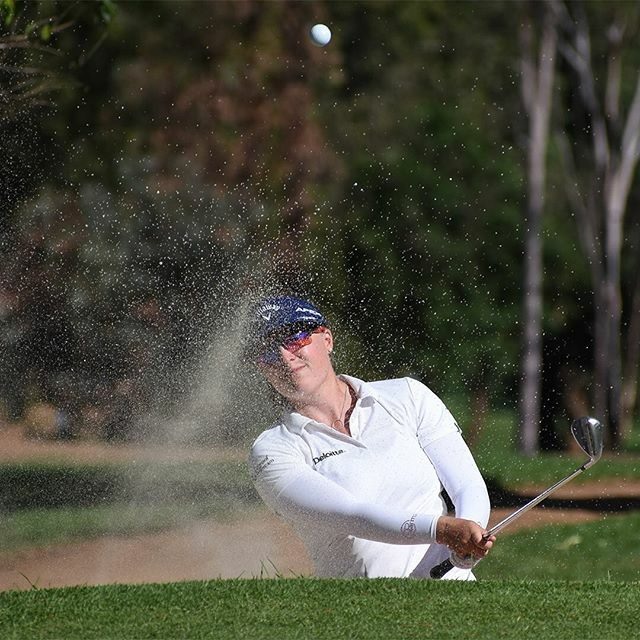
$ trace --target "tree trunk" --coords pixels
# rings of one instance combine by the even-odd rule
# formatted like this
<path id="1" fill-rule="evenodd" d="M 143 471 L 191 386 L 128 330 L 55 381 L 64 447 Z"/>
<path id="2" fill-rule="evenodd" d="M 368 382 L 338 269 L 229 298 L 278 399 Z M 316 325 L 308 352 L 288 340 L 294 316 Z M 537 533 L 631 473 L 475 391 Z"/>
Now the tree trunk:
<path id="1" fill-rule="evenodd" d="M 593 224 L 589 231 L 593 235 L 589 244 L 600 247 L 598 252 L 602 257 L 602 273 L 592 270 L 592 275 L 600 275 L 600 281 L 594 281 L 594 402 L 598 417 L 606 421 L 609 444 L 615 448 L 621 444 L 622 405 L 622 360 L 620 335 L 622 310 L 621 287 L 621 257 L 623 246 L 623 223 L 630 189 L 640 153 L 640 73 L 637 78 L 635 92 L 624 123 L 621 115 L 620 100 L 622 43 L 626 25 L 621 17 L 616 17 L 606 30 L 608 37 L 608 63 L 603 111 L 596 90 L 596 77 L 591 64 L 590 32 L 584 6 L 580 4 L 567 4 L 552 0 L 554 9 L 569 35 L 569 41 L 562 41 L 560 46 L 563 56 L 576 73 L 579 93 L 589 118 L 593 153 L 588 201 L 584 209 L 599 208 L 601 224 Z M 588 259 L 597 252 L 591 251 L 587 255 Z M 569 5 L 574 13 L 575 18 L 570 14 Z"/>
<path id="2" fill-rule="evenodd" d="M 594 369 L 594 379 L 593 400 L 595 413 L 600 419 L 604 419 L 606 415 L 607 401 L 608 368 L 606 357 L 610 324 L 607 319 L 605 295 L 603 281 L 593 282 L 594 292 L 594 312 L 593 316 L 594 330 L 594 351 L 593 355 Z"/>
<path id="3" fill-rule="evenodd" d="M 621 440 L 621 392 L 622 376 L 620 342 L 621 314 L 620 273 L 620 259 L 622 240 L 622 217 L 620 212 L 612 212 L 608 211 L 606 275 L 605 287 L 607 334 L 606 351 L 607 373 L 607 408 L 609 441 L 612 448 L 618 448 Z"/>
<path id="4" fill-rule="evenodd" d="M 529 137 L 527 153 L 528 195 L 525 217 L 525 233 L 523 331 L 522 366 L 520 394 L 520 449 L 525 455 L 532 456 L 538 452 L 539 439 L 542 363 L 542 322 L 543 308 L 542 291 L 543 271 L 542 248 L 542 220 L 544 207 L 546 150 L 548 142 L 557 39 L 557 34 L 552 12 L 545 7 L 544 20 L 537 67 L 533 55 L 533 24 L 531 18 L 524 20 L 521 28 L 522 60 L 522 72 L 521 76 L 523 101 L 529 120 Z"/>
<path id="5" fill-rule="evenodd" d="M 621 433 L 624 440 L 630 435 L 636 403 L 638 386 L 638 363 L 640 359 L 640 272 L 637 271 L 636 281 L 631 310 L 625 350 L 626 358 L 623 377 L 622 418 Z"/>

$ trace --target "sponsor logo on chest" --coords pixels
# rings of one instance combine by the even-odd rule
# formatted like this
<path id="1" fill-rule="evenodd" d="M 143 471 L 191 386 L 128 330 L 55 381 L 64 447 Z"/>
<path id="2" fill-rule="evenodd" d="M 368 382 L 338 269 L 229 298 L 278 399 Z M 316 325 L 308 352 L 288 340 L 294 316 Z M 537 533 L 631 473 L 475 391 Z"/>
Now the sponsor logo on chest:
<path id="1" fill-rule="evenodd" d="M 340 450 L 336 450 L 325 452 L 316 457 L 313 458 L 314 465 L 316 465 L 330 457 L 339 455 L 345 453 L 345 450 L 341 449 Z"/>

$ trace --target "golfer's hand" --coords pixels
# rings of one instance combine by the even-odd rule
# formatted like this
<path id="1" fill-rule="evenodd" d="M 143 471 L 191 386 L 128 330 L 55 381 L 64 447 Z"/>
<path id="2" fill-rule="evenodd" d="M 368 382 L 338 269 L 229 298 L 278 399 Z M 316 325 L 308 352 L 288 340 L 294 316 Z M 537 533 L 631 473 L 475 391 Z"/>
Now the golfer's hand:
<path id="1" fill-rule="evenodd" d="M 437 522 L 436 531 L 436 542 L 445 545 L 458 555 L 464 557 L 471 556 L 478 559 L 484 558 L 492 547 L 496 536 L 487 536 L 487 530 L 482 527 L 475 522 L 469 520 L 446 516 L 441 516 Z"/>

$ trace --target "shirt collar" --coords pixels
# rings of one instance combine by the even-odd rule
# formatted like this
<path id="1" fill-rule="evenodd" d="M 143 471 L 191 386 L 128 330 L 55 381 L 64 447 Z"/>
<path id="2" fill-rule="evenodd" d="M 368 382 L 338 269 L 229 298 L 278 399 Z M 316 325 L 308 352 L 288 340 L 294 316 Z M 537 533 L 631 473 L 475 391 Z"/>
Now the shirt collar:
<path id="1" fill-rule="evenodd" d="M 341 374 L 337 377 L 348 383 L 356 392 L 357 398 L 363 402 L 379 402 L 379 397 L 376 391 L 367 383 L 354 377 Z M 300 434 L 307 425 L 315 421 L 303 415 L 293 411 L 286 411 L 282 417 L 282 421 L 289 431 Z"/>

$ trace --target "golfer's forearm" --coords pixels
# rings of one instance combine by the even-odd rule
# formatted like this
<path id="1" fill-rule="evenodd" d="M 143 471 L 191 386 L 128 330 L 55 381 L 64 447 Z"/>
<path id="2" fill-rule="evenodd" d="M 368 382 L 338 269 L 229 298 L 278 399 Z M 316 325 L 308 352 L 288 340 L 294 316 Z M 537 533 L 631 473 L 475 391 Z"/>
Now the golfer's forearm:
<path id="1" fill-rule="evenodd" d="M 407 512 L 400 510 L 384 509 L 372 504 L 361 504 L 356 506 L 353 515 L 338 515 L 336 524 L 340 522 L 346 532 L 356 537 L 393 544 L 423 544 L 435 542 L 436 534 L 436 528 L 439 515 L 433 515 Z"/>
<path id="2" fill-rule="evenodd" d="M 483 527 L 486 527 L 489 519 L 490 511 L 490 504 L 486 489 L 468 486 L 453 499 L 456 509 L 456 517 L 474 521 Z"/>
<path id="3" fill-rule="evenodd" d="M 435 541 L 437 521 L 441 514 L 417 513 L 403 509 L 385 507 L 370 503 L 357 502 L 347 491 L 332 483 L 324 481 L 315 473 L 313 477 L 300 477 L 286 487 L 277 497 L 276 510 L 303 522 L 311 519 L 329 532 L 338 533 L 375 541 L 402 545 L 431 543 Z"/>

